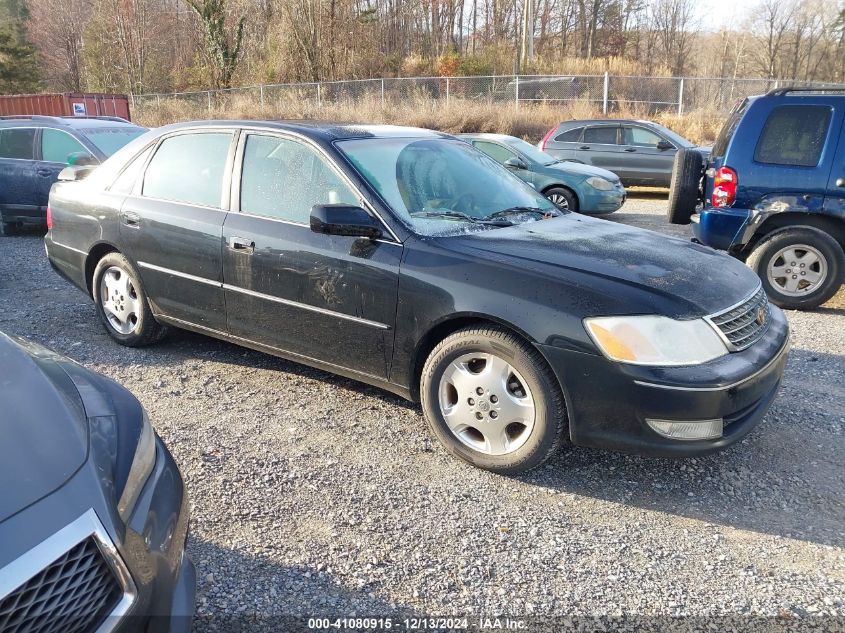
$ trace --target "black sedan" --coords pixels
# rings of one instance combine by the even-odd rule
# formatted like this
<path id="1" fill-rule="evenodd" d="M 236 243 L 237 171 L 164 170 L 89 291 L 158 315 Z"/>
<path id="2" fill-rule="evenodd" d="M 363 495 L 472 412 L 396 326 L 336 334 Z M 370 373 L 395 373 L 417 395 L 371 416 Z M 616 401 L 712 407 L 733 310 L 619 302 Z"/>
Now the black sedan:
<path id="1" fill-rule="evenodd" d="M 79 182 L 70 169 L 51 193 L 51 227 L 44 241 L 52 266 L 93 298 L 106 331 L 119 343 L 134 346 L 156 342 L 170 326 L 196 331 L 358 379 L 421 402 L 430 429 L 450 452 L 480 467 L 508 474 L 539 465 L 564 442 L 660 455 L 696 455 L 724 447 L 744 437 L 761 419 L 775 396 L 786 360 L 788 327 L 781 310 L 768 304 L 755 273 L 735 260 L 699 245 L 563 211 L 478 150 L 448 135 L 410 128 L 232 121 L 184 123 L 161 128 L 138 139 Z"/>
<path id="2" fill-rule="evenodd" d="M 184 553 L 189 511 L 180 473 L 168 452 L 154 432 L 140 403 L 123 387 L 33 343 L 14 339 L 0 333 L 0 479 L 0 632 L 56 631 L 69 632 L 106 631 L 190 631 L 194 608 L 195 574 L 193 565 Z"/>

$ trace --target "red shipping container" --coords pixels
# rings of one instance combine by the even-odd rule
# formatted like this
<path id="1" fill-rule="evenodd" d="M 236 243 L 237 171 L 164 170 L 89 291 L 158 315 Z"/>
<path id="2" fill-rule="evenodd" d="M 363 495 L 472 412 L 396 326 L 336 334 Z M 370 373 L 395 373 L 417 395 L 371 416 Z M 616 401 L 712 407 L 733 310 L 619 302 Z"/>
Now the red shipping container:
<path id="1" fill-rule="evenodd" d="M 130 113 L 128 97 L 124 94 L 82 93 L 69 93 L 22 95 L 0 95 L 0 116 L 27 115 L 72 116 L 116 116 L 130 121 Z"/>

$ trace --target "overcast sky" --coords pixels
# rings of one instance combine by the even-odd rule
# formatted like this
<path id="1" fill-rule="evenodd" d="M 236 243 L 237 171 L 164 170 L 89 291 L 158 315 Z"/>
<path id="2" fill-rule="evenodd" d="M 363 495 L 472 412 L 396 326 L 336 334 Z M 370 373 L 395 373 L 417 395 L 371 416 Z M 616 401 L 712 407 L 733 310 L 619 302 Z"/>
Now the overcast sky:
<path id="1" fill-rule="evenodd" d="M 698 12 L 701 19 L 701 30 L 718 30 L 723 27 L 739 27 L 749 14 L 749 9 L 757 4 L 756 0 L 701 0 L 698 4 Z"/>

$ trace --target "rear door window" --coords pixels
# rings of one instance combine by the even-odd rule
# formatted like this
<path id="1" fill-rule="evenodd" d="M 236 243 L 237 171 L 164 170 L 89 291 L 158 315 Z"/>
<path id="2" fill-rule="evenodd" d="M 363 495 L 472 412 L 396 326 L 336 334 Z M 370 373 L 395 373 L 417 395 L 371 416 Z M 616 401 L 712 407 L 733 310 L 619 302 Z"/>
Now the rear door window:
<path id="1" fill-rule="evenodd" d="M 583 143 L 598 144 L 609 144 L 613 145 L 617 144 L 617 133 L 619 128 L 615 127 L 602 126 L 598 127 L 589 127 L 584 131 Z"/>
<path id="2" fill-rule="evenodd" d="M 35 154 L 35 140 L 36 130 L 33 128 L 7 128 L 0 130 L 0 158 L 5 158 L 25 160 L 34 160 Z"/>
<path id="3" fill-rule="evenodd" d="M 756 147 L 754 161 L 761 163 L 788 166 L 811 167 L 818 165 L 831 122 L 832 110 L 829 106 L 817 105 L 787 105 L 774 108 L 767 119 Z"/>
<path id="4" fill-rule="evenodd" d="M 579 141 L 584 130 L 584 127 L 578 127 L 566 131 L 556 136 L 554 139 L 557 142 L 577 142 Z"/>
<path id="5" fill-rule="evenodd" d="M 42 129 L 42 160 L 48 162 L 67 163 L 70 155 L 81 152 L 90 155 L 90 153 L 79 141 L 63 131 L 47 128 Z"/>
<path id="6" fill-rule="evenodd" d="M 232 133 L 187 133 L 167 138 L 161 143 L 146 170 L 142 192 L 143 196 L 216 208 L 220 208 L 222 195 L 224 173 L 232 137 Z"/>

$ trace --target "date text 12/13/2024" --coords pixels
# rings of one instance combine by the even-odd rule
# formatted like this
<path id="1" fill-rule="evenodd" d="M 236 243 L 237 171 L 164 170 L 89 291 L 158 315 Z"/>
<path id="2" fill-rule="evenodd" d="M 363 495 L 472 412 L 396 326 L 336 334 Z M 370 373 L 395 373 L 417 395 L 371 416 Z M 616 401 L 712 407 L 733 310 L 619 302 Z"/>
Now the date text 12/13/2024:
<path id="1" fill-rule="evenodd" d="M 485 617 L 471 618 L 439 617 L 382 618 L 376 617 L 340 617 L 336 618 L 308 618 L 308 629 L 319 630 L 363 631 L 372 630 L 407 630 L 412 631 L 423 630 L 438 631 L 445 630 L 452 631 L 473 629 L 475 630 L 510 631 L 527 630 L 527 624 L 524 620 L 505 617 Z"/>

